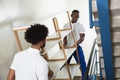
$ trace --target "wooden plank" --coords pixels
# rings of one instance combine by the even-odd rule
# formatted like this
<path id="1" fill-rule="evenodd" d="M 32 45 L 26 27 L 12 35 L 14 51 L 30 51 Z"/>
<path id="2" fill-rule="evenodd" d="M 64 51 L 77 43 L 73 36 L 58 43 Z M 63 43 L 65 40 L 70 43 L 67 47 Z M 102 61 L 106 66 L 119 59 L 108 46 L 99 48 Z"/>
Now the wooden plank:
<path id="1" fill-rule="evenodd" d="M 55 77 L 55 80 L 69 80 L 69 77 L 68 72 L 66 67 L 63 67 L 63 69 L 60 69 L 62 70 L 58 72 Z M 72 80 L 73 80 L 74 76 L 79 68 L 79 65 L 70 65 L 69 68 Z"/>

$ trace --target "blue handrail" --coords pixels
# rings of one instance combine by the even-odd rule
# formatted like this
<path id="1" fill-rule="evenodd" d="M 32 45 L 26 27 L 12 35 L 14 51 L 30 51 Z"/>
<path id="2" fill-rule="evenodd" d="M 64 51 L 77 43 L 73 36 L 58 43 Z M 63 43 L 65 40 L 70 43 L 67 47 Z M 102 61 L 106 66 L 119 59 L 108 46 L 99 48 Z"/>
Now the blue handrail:
<path id="1" fill-rule="evenodd" d="M 91 28 L 93 28 L 93 26 L 99 26 L 99 21 L 93 21 L 93 17 L 92 10 L 92 0 L 89 0 L 89 19 L 90 23 L 89 21 L 90 27 Z"/>
<path id="2" fill-rule="evenodd" d="M 96 5 L 98 12 L 97 10 L 98 15 L 98 19 L 97 21 L 93 21 L 93 17 L 92 12 L 93 14 L 92 9 L 92 0 L 89 0 L 89 10 L 90 24 L 90 28 L 93 28 L 94 25 L 95 27 L 98 26 L 100 27 L 101 41 L 102 42 L 103 56 L 105 68 L 106 80 L 114 80 L 114 72 L 113 65 L 112 52 L 112 48 L 111 41 L 112 43 L 111 38 L 110 31 L 109 12 L 108 4 L 108 0 L 96 0 L 97 4 L 97 7 Z M 109 52 L 109 56 L 108 54 Z"/>
<path id="3" fill-rule="evenodd" d="M 92 80 L 95 80 L 96 76 L 100 75 L 101 72 L 99 72 L 101 67 L 100 67 L 100 62 L 98 61 L 99 59 L 97 58 L 98 57 L 98 50 L 96 49 L 97 44 L 96 44 L 96 39 L 94 40 L 94 44 L 93 43 L 92 49 L 89 57 L 89 60 L 88 60 L 87 69 L 86 69 L 86 74 L 84 75 L 84 80 L 91 80 L 92 79 Z M 99 70 L 98 69 L 99 69 Z M 98 72 L 99 72 L 99 73 Z M 94 77 L 93 77 L 94 76 Z M 102 76 L 101 77 L 102 77 Z"/>
<path id="4" fill-rule="evenodd" d="M 92 2 L 93 1 L 89 0 L 89 18 L 90 24 L 90 28 L 93 28 L 93 23 L 92 10 Z"/>

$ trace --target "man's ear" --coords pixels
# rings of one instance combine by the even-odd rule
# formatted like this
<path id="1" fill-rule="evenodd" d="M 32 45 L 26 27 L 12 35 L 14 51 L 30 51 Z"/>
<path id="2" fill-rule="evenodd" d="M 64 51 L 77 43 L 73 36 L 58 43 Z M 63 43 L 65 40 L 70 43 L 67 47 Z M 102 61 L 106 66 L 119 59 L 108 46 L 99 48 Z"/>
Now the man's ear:
<path id="1" fill-rule="evenodd" d="M 41 45 L 43 45 L 44 40 L 41 40 Z"/>
<path id="2" fill-rule="evenodd" d="M 42 41 L 40 41 L 40 45 L 42 45 Z"/>

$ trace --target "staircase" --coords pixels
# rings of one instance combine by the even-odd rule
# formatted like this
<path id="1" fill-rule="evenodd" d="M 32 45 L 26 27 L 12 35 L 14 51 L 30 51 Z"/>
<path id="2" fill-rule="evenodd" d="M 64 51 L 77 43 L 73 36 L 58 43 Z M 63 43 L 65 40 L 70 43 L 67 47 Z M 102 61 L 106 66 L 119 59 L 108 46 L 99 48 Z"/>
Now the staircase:
<path id="1" fill-rule="evenodd" d="M 113 53 L 112 55 L 113 59 L 114 75 L 115 79 L 113 80 L 120 80 L 120 0 L 108 0 L 109 2 L 110 21 L 110 28 L 112 45 L 112 53 Z M 106 80 L 106 76 L 105 71 L 104 61 L 102 47 L 101 38 L 100 31 L 100 27 L 95 27 L 97 35 L 98 35 L 97 39 L 99 47 L 100 57 L 101 62 L 102 66 L 102 71 L 103 79 Z M 98 20 L 98 12 L 97 7 L 96 0 L 92 0 L 92 12 L 94 16 L 94 20 Z"/>

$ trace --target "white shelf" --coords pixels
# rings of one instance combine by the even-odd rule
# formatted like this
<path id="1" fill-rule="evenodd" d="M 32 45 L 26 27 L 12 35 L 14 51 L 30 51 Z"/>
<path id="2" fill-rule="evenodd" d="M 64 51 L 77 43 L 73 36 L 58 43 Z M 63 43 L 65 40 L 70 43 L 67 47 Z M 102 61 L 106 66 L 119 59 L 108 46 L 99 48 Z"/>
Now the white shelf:
<path id="1" fill-rule="evenodd" d="M 54 73 L 55 76 L 57 72 L 60 71 L 61 67 L 64 65 L 65 61 L 66 60 L 60 60 L 58 61 L 49 61 L 48 63 L 50 68 Z"/>
<path id="2" fill-rule="evenodd" d="M 59 31 L 61 36 L 61 40 L 62 39 L 72 31 L 72 29 L 70 30 Z M 56 39 L 54 38 L 59 39 L 60 39 L 59 33 L 57 32 L 54 33 L 46 38 L 49 39 Z"/>
<path id="3" fill-rule="evenodd" d="M 56 74 L 55 79 L 63 80 L 68 79 L 69 79 L 68 71 L 66 67 L 63 67 L 61 71 L 60 71 Z M 70 65 L 69 68 L 72 80 L 74 77 L 74 76 L 79 68 L 79 65 Z"/>
<path id="4" fill-rule="evenodd" d="M 53 47 L 60 41 L 58 40 L 49 40 L 51 41 L 46 41 L 46 45 L 44 49 L 45 49 L 45 52 L 48 51 Z"/>
<path id="5" fill-rule="evenodd" d="M 64 54 L 62 49 L 58 51 L 55 53 L 56 54 L 51 57 L 48 58 L 51 59 L 59 59 L 64 58 Z M 67 58 L 68 59 L 76 49 L 77 48 L 71 48 L 69 49 L 65 49 L 65 54 Z M 53 50 L 53 52 L 54 52 L 54 51 Z"/>
<path id="6" fill-rule="evenodd" d="M 70 57 L 76 49 L 77 48 L 68 48 L 70 49 L 65 49 L 65 53 L 68 60 Z"/>
<path id="7" fill-rule="evenodd" d="M 31 26 L 24 26 L 22 27 L 14 27 L 13 29 L 14 31 L 25 30 L 29 28 Z"/>
<path id="8" fill-rule="evenodd" d="M 59 38 L 59 36 L 58 32 L 56 32 L 51 35 L 46 38 L 48 39 Z"/>
<path id="9" fill-rule="evenodd" d="M 79 68 L 80 65 L 76 63 L 74 64 L 67 65 L 65 64 L 70 57 L 71 57 L 73 53 L 76 49 L 76 47 L 72 47 L 74 46 L 64 49 L 66 48 L 62 48 L 63 44 L 63 40 L 65 37 L 66 36 L 74 30 L 72 29 L 61 29 L 59 28 L 57 18 L 55 18 L 57 17 L 53 18 L 53 23 L 54 21 L 55 29 L 58 30 L 52 33 L 54 34 L 49 35 L 47 38 L 46 45 L 44 49 L 45 49 L 45 52 L 42 54 L 46 53 L 47 55 L 48 63 L 50 68 L 54 73 L 54 77 L 53 75 L 54 80 L 56 79 L 59 80 L 73 80 L 74 77 L 76 73 Z M 68 14 L 67 12 L 67 16 L 68 18 Z M 74 37 L 73 35 L 73 38 L 75 41 Z"/>
<path id="10" fill-rule="evenodd" d="M 49 59 L 59 59 L 64 58 L 63 50 L 60 50 L 56 52 L 55 55 L 54 55 L 50 57 L 49 55 Z"/>
<path id="11" fill-rule="evenodd" d="M 60 32 L 62 39 L 72 31 L 72 28 L 71 30 L 61 31 Z"/>

